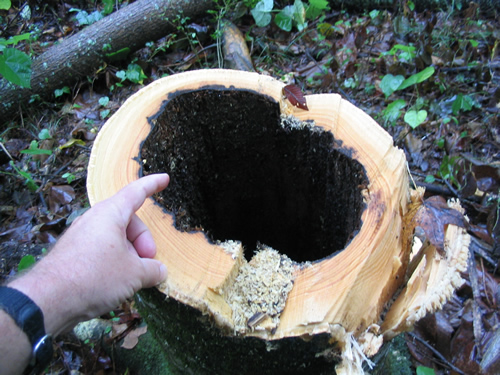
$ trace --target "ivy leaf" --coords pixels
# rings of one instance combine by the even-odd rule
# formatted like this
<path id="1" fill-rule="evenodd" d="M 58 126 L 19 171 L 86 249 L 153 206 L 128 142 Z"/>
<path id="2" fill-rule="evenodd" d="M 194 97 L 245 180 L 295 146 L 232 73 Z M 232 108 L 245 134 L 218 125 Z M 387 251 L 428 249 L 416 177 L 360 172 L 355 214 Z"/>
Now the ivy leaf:
<path id="1" fill-rule="evenodd" d="M 413 129 L 414 129 L 424 122 L 427 117 L 427 111 L 423 110 L 419 110 L 418 112 L 415 110 L 411 110 L 406 113 L 404 117 L 404 121 Z"/>
<path id="2" fill-rule="evenodd" d="M 256 4 L 255 8 L 250 11 L 258 27 L 264 27 L 270 24 L 272 18 L 270 13 L 272 10 L 274 5 L 273 0 L 261 0 Z"/>
<path id="3" fill-rule="evenodd" d="M 386 121 L 390 123 L 394 123 L 399 117 L 401 115 L 401 111 L 406 105 L 406 101 L 402 99 L 398 99 L 388 105 L 383 111 L 383 115 Z"/>
<path id="4" fill-rule="evenodd" d="M 0 9 L 3 10 L 9 10 L 11 7 L 11 1 L 9 0 L 0 0 Z"/>
<path id="5" fill-rule="evenodd" d="M 386 74 L 388 75 L 385 75 L 380 83 L 380 88 L 387 98 L 388 97 L 395 91 L 396 91 L 404 80 L 404 76 L 400 75 L 395 76 L 391 74 Z"/>
<path id="6" fill-rule="evenodd" d="M 306 18 L 312 20 L 313 20 L 319 17 L 324 10 L 328 7 L 328 1 L 324 0 L 310 0 L 306 12 Z"/>
<path id="7" fill-rule="evenodd" d="M 109 101 L 109 97 L 105 96 L 104 96 L 98 99 L 100 100 L 98 100 L 99 104 L 103 107 L 106 107 L 108 105 Z"/>
<path id="8" fill-rule="evenodd" d="M 307 106 L 306 100 L 301 90 L 298 86 L 291 84 L 290 85 L 286 85 L 283 89 L 283 93 L 288 100 L 289 100 L 292 105 L 305 110 L 309 110 Z"/>
<path id="9" fill-rule="evenodd" d="M 458 94 L 452 104 L 452 110 L 454 115 L 457 116 L 460 110 L 466 111 L 470 111 L 473 107 L 473 99 L 468 95 L 466 95 Z"/>
<path id="10" fill-rule="evenodd" d="M 19 86 L 26 88 L 30 88 L 31 72 L 31 59 L 27 54 L 14 48 L 5 48 L 2 55 L 0 55 L 0 74 L 9 81 Z"/>
<path id="11" fill-rule="evenodd" d="M 292 30 L 294 11 L 294 7 L 290 5 L 285 7 L 276 15 L 275 20 L 276 25 L 281 29 L 285 31 L 289 32 Z"/>
<path id="12" fill-rule="evenodd" d="M 302 1 L 300 0 L 295 0 L 293 7 L 294 8 L 294 12 L 293 17 L 297 24 L 297 27 L 299 31 L 303 30 L 305 26 L 305 22 L 306 12 L 305 7 Z"/>

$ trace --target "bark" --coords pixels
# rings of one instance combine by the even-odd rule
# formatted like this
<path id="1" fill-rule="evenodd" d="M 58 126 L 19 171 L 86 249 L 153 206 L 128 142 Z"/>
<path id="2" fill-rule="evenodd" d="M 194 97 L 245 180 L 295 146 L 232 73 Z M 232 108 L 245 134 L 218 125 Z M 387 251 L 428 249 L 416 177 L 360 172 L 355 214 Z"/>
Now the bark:
<path id="1" fill-rule="evenodd" d="M 105 62 L 109 61 L 109 54 L 127 48 L 132 52 L 144 46 L 146 42 L 159 39 L 175 29 L 175 25 L 171 22 L 178 15 L 193 18 L 204 14 L 213 4 L 213 0 L 203 0 L 199 1 L 189 0 L 139 0 L 111 14 L 74 35 L 53 46 L 34 60 L 32 66 L 31 89 L 26 89 L 12 84 L 4 79 L 0 80 L 0 123 L 4 123 L 7 119 L 16 114 L 18 103 L 26 103 L 34 97 L 48 98 L 55 90 L 74 83 L 80 78 L 90 75 Z"/>

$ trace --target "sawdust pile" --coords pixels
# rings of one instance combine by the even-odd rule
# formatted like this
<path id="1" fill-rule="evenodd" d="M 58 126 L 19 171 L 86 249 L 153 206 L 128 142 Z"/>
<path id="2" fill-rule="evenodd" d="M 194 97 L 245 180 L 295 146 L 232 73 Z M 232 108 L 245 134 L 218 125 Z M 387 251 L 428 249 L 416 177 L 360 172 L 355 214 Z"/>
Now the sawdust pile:
<path id="1" fill-rule="evenodd" d="M 280 315 L 285 306 L 287 297 L 293 286 L 293 272 L 296 264 L 291 259 L 266 245 L 259 244 L 256 253 L 252 259 L 241 266 L 234 282 L 223 291 L 223 295 L 233 312 L 233 319 L 236 333 L 244 334 L 245 332 L 257 330 L 266 330 L 273 333 L 280 323 Z"/>

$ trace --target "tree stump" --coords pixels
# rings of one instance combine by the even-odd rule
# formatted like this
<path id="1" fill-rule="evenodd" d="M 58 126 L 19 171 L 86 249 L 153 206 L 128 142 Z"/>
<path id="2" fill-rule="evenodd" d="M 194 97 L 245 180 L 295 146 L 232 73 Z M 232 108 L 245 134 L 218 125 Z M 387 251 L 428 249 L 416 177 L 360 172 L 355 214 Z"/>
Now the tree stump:
<path id="1" fill-rule="evenodd" d="M 88 169 L 88 191 L 91 204 L 111 196 L 123 186 L 145 174 L 167 172 L 172 177 L 169 188 L 146 201 L 138 214 L 151 230 L 158 248 L 157 258 L 167 266 L 169 274 L 166 284 L 139 293 L 137 300 L 146 321 L 166 354 L 173 372 L 199 374 L 249 374 L 342 373 L 361 372 L 362 362 L 377 352 L 383 341 L 411 327 L 415 321 L 440 307 L 462 281 L 459 272 L 465 268 L 469 238 L 464 229 L 448 224 L 446 232 L 446 254 L 442 254 L 427 242 L 418 248 L 414 245 L 411 207 L 421 204 L 423 192 L 410 190 L 404 153 L 393 145 L 393 139 L 369 116 L 336 94 L 306 95 L 308 111 L 293 105 L 283 94 L 283 82 L 255 73 L 225 70 L 201 70 L 174 75 L 154 82 L 131 97 L 102 128 L 95 142 Z"/>

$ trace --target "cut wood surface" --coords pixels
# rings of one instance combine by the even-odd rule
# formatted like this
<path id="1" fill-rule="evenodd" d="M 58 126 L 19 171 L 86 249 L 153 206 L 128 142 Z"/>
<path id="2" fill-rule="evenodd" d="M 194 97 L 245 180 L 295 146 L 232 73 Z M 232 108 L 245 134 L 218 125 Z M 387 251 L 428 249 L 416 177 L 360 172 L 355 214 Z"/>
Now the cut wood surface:
<path id="1" fill-rule="evenodd" d="M 448 258 L 429 248 L 413 275 L 405 274 L 411 258 L 412 233 L 405 233 L 408 207 L 415 193 L 410 190 L 404 153 L 393 145 L 392 138 L 369 116 L 336 94 L 306 95 L 309 112 L 293 106 L 282 96 L 283 83 L 270 77 L 248 72 L 221 70 L 203 70 L 179 74 L 156 81 L 132 96 L 104 126 L 96 139 L 89 162 L 87 187 L 91 205 L 108 197 L 144 173 L 152 173 L 152 159 L 161 159 L 162 171 L 171 174 L 171 185 L 160 198 L 154 198 L 161 203 L 175 197 L 167 208 L 149 198 L 137 213 L 151 231 L 158 247 L 157 258 L 167 266 L 170 278 L 157 290 L 171 298 L 162 305 L 162 298 L 153 309 L 149 299 L 146 319 L 160 331 L 177 324 L 188 315 L 183 309 L 194 310 L 210 318 L 210 322 L 203 323 L 193 316 L 192 320 L 211 327 L 212 322 L 229 341 L 212 346 L 211 351 L 228 344 L 239 357 L 238 344 L 255 337 L 275 345 L 270 355 L 262 345 L 262 356 L 274 355 L 273 361 L 257 369 L 267 374 L 287 366 L 280 358 L 284 354 L 277 348 L 299 339 L 292 355 L 311 368 L 323 370 L 340 355 L 343 360 L 337 366 L 337 373 L 361 371 L 361 360 L 377 352 L 383 340 L 409 328 L 419 318 L 441 306 L 461 280 L 459 274 L 465 264 L 468 242 L 466 231 L 449 224 Z M 258 133 L 263 124 L 241 137 L 235 135 L 237 128 L 224 130 L 210 146 L 205 145 L 217 130 L 202 127 L 186 136 L 191 140 L 199 130 L 207 134 L 181 157 L 165 162 L 160 150 L 152 150 L 154 144 L 171 142 L 179 146 L 181 139 L 167 139 L 191 125 L 183 123 L 159 140 L 145 142 L 150 134 L 168 121 L 169 111 L 174 115 L 183 110 L 179 102 L 189 93 L 206 101 L 205 90 L 213 90 L 217 99 L 230 91 L 249 92 L 263 98 L 283 116 L 291 115 L 299 121 L 295 125 L 281 129 L 279 124 L 270 133 L 299 134 L 303 129 L 308 135 L 309 142 L 326 134 L 334 136 L 325 154 L 351 160 L 355 165 L 339 168 L 348 171 L 325 180 L 313 167 L 297 168 L 297 179 L 304 177 L 325 181 L 327 191 L 329 184 L 342 184 L 341 197 L 349 191 L 345 206 L 356 206 L 358 194 L 361 210 L 352 209 L 352 215 L 360 218 L 309 218 L 324 224 L 346 222 L 359 222 L 359 227 L 349 226 L 345 247 L 328 250 L 309 260 L 317 244 L 295 253 L 285 248 L 268 249 L 266 241 L 255 255 L 242 238 L 210 238 L 211 234 L 221 230 L 215 227 L 203 232 L 204 223 L 182 224 L 193 208 L 188 205 L 176 206 L 177 190 L 187 175 L 185 170 L 217 157 L 217 148 L 225 148 L 219 139 L 227 137 L 234 143 Z M 255 170 L 273 162 L 272 154 L 266 155 L 268 161 L 255 166 L 264 150 L 248 151 L 255 159 L 237 166 L 248 168 L 248 182 L 237 184 L 225 194 L 235 200 L 244 193 L 244 186 L 253 184 Z M 217 373 L 229 373 L 241 365 L 237 358 L 219 357 L 206 366 Z M 159 342 L 168 342 L 166 351 L 176 351 L 169 358 L 174 361 L 191 350 L 199 358 L 205 357 L 199 348 L 174 349 L 172 338 L 159 338 Z M 259 293 L 244 291 L 239 282 L 253 273 L 262 272 L 263 277 L 246 287 Z M 310 353 L 302 344 L 315 337 L 328 337 Z M 199 183 L 217 189 L 216 180 L 222 178 L 215 172 Z M 272 299 L 276 280 L 280 280 L 280 300 Z M 193 105 L 188 118 L 207 115 Z M 274 200 L 265 198 L 276 193 L 271 191 L 261 194 L 265 204 L 272 207 Z M 183 327 L 193 337 L 201 335 L 201 328 Z M 298 197 L 312 208 L 317 196 Z M 321 228 L 320 234 L 329 240 L 333 228 Z M 212 147 L 214 155 L 196 150 L 202 147 Z M 242 157 L 246 151 L 240 147 L 232 158 Z M 293 236 L 295 230 L 284 228 L 284 237 Z M 312 160 L 319 150 L 313 149 L 305 156 Z M 300 202 L 286 202 L 287 207 L 291 205 L 300 211 Z M 224 222 L 231 226 L 242 218 L 231 218 Z M 262 236 L 274 240 L 272 228 Z M 354 186 L 345 186 L 354 173 Z M 223 184 L 218 189 L 227 189 L 231 176 Z M 400 297 L 391 312 L 391 304 L 398 294 Z M 326 212 L 325 215 L 334 217 L 339 212 Z M 183 307 L 172 308 L 172 303 L 180 303 Z M 236 118 L 239 110 L 236 105 L 233 112 Z M 269 306 L 281 304 L 272 312 Z M 286 239 L 276 239 L 277 243 L 286 243 Z M 266 142 L 262 137 L 252 143 Z M 284 192 L 286 201 L 294 200 Z M 277 141 L 265 149 L 277 147 Z M 277 182 L 269 180 L 270 189 Z M 255 185 L 265 191 L 265 185 Z M 419 283 L 421 275 L 427 276 Z"/>

